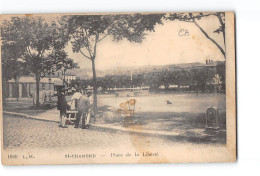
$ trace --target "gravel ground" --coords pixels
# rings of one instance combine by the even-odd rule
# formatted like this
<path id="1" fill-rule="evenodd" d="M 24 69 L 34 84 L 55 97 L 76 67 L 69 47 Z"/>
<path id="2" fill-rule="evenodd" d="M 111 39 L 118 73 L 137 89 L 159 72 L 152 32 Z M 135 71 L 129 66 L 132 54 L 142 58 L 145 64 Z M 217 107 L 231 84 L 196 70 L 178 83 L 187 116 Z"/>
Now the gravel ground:
<path id="1" fill-rule="evenodd" d="M 95 128 L 83 130 L 81 129 L 74 129 L 72 125 L 65 129 L 59 128 L 57 123 L 40 120 L 22 118 L 8 115 L 4 115 L 3 119 L 4 125 L 4 135 L 3 140 L 4 148 L 8 148 L 12 149 L 19 148 L 58 148 L 84 146 L 87 148 L 103 148 L 104 146 L 117 147 L 131 146 L 133 145 L 144 146 L 148 144 L 156 146 L 171 146 L 179 142 L 183 143 L 202 144 L 213 143 L 226 144 L 225 117 L 222 122 L 222 127 L 218 134 L 213 131 L 204 131 L 204 119 L 202 115 L 196 115 L 197 114 L 204 114 L 207 107 L 214 105 L 221 109 L 225 109 L 225 96 L 210 94 L 202 94 L 198 96 L 191 94 L 179 94 L 161 95 L 155 95 L 140 97 L 135 97 L 137 99 L 136 108 L 137 118 L 141 118 L 131 128 L 137 128 L 140 126 L 145 129 L 170 131 L 175 130 L 180 130 L 181 135 L 174 138 L 155 136 L 147 136 L 125 132 L 105 130 Z M 134 97 L 115 97 L 111 95 L 99 95 L 99 106 L 103 106 L 105 105 L 117 109 L 119 104 Z M 45 110 L 34 112 L 35 110 L 29 113 L 40 115 L 48 115 L 57 119 L 58 115 L 53 115 L 50 111 L 59 112 L 55 109 L 51 110 Z M 195 113 L 196 116 L 192 115 L 192 118 L 184 113 L 191 112 Z M 166 104 L 166 100 L 170 100 L 172 104 Z M 28 112 L 25 107 L 24 112 Z M 183 118 L 183 113 L 187 118 Z M 17 104 L 16 102 L 8 102 Z"/>
<path id="2" fill-rule="evenodd" d="M 49 122 L 38 120 L 15 117 L 5 115 L 3 120 L 4 126 L 4 132 L 3 143 L 4 149 L 33 149 L 46 148 L 51 149 L 81 146 L 84 146 L 85 148 L 92 149 L 103 148 L 107 146 L 116 148 L 118 147 L 131 146 L 135 145 L 140 146 L 144 146 L 148 144 L 151 146 L 171 146 L 174 144 L 174 140 L 170 140 L 166 138 L 162 138 L 157 136 L 146 136 L 135 134 L 130 134 L 126 132 L 112 131 L 108 130 L 94 129 L 75 129 L 72 125 L 67 128 L 59 128 L 57 123 L 53 122 Z"/>

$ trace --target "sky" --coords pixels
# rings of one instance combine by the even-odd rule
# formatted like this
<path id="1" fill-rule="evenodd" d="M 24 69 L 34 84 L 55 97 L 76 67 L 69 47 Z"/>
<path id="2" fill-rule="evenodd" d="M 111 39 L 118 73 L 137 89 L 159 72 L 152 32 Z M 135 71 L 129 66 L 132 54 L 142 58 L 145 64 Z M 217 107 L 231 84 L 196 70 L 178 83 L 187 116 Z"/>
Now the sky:
<path id="1" fill-rule="evenodd" d="M 108 37 L 97 44 L 96 70 L 117 69 L 124 67 L 133 67 L 153 65 L 162 65 L 198 62 L 205 63 L 206 59 L 225 61 L 224 57 L 218 48 L 208 39 L 205 36 L 193 23 L 183 22 L 178 20 L 172 21 L 163 20 L 163 25 L 156 24 L 154 32 L 148 32 L 142 43 L 136 43 L 130 42 L 125 39 L 118 42 L 113 41 L 111 37 Z M 209 16 L 197 21 L 202 28 L 224 49 L 223 35 L 221 34 L 213 33 L 220 25 L 216 16 Z M 73 53 L 71 44 L 69 43 L 65 49 L 71 59 L 72 58 L 82 68 L 91 68 L 91 62 L 80 53 Z M 61 15 L 56 14 L 52 16 L 48 15 L 46 19 L 47 22 L 56 21 Z M 183 31 L 186 31 L 186 35 L 184 35 Z"/>
<path id="2" fill-rule="evenodd" d="M 101 70 L 112 69 L 116 69 L 124 67 L 132 67 L 152 65 L 160 65 L 175 64 L 197 62 L 205 63 L 206 59 L 224 61 L 224 57 L 217 47 L 192 23 L 176 21 L 168 21 L 164 20 L 162 25 L 157 24 L 155 27 L 155 32 L 148 32 L 142 43 L 135 43 L 124 40 L 118 42 L 112 41 L 112 37 L 108 37 L 98 43 L 97 50 L 96 65 L 96 69 Z M 206 32 L 224 48 L 223 39 L 223 35 L 212 32 L 218 28 L 220 24 L 215 16 L 210 16 L 198 21 L 198 22 Z M 80 53 L 73 53 L 70 44 L 66 48 L 66 50 L 72 59 L 79 64 L 80 68 L 91 68 L 91 62 Z"/>

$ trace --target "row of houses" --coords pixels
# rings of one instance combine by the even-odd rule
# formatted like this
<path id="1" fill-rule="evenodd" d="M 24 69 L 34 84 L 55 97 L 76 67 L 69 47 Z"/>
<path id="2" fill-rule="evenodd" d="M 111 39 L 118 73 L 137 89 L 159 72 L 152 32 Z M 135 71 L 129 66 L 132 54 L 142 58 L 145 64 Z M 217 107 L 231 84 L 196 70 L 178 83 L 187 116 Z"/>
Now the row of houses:
<path id="1" fill-rule="evenodd" d="M 8 97 L 10 98 L 14 98 L 33 97 L 36 91 L 36 84 L 35 77 L 31 76 L 22 76 L 17 79 L 13 79 L 9 80 L 7 92 Z M 74 75 L 66 75 L 64 80 L 59 77 L 60 76 L 55 76 L 47 78 L 43 78 L 40 80 L 39 89 L 41 91 L 51 91 L 55 94 L 59 88 L 71 83 L 71 81 L 76 79 L 76 76 Z"/>

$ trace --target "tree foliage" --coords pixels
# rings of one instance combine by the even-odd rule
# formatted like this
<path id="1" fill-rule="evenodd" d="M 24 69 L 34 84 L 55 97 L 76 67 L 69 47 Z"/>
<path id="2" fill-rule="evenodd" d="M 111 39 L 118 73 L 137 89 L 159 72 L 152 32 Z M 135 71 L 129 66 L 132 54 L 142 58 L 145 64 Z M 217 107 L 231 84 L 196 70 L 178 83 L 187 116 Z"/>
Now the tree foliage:
<path id="1" fill-rule="evenodd" d="M 95 64 L 95 60 L 97 55 L 97 51 L 98 43 L 100 42 L 108 36 L 112 37 L 114 41 L 119 41 L 125 38 L 126 39 L 131 42 L 142 42 L 146 34 L 146 31 L 154 31 L 155 24 L 162 24 L 161 19 L 165 14 L 119 14 L 117 15 L 81 15 L 65 16 L 60 20 L 60 24 L 64 26 L 63 28 L 67 29 L 67 33 L 69 34 L 73 52 L 81 53 L 87 59 L 91 60 L 92 64 L 93 77 L 94 109 L 95 113 L 97 109 L 97 82 Z"/>
<path id="2" fill-rule="evenodd" d="M 42 17 L 12 17 L 11 20 L 4 21 L 1 30 L 1 35 L 3 43 L 1 48 L 14 48 L 14 51 L 9 50 L 8 55 L 14 53 L 16 58 L 19 58 L 19 61 L 24 64 L 25 69 L 29 71 L 35 75 L 36 85 L 36 106 L 40 105 L 39 104 L 39 83 L 41 78 L 47 76 L 55 71 L 60 68 L 57 64 L 61 62 L 64 63 L 71 63 L 71 59 L 68 59 L 67 53 L 63 49 L 66 44 L 66 36 L 63 29 L 54 22 L 48 24 Z M 10 62 L 10 58 L 15 58 L 13 57 L 6 57 Z"/>
<path id="3" fill-rule="evenodd" d="M 132 81 L 130 75 L 125 74 L 115 75 L 107 75 L 103 77 L 97 77 L 98 87 L 102 87 L 102 90 L 106 91 L 107 90 L 115 87 L 120 88 L 127 87 L 125 88 L 138 87 L 149 87 L 149 91 L 159 91 L 161 86 L 164 86 L 164 90 L 167 91 L 173 90 L 170 85 L 174 85 L 178 87 L 174 89 L 175 90 L 181 90 L 181 86 L 185 86 L 187 90 L 198 92 L 198 91 L 205 92 L 207 88 L 209 92 L 210 91 L 214 91 L 214 77 L 219 74 L 222 84 L 224 84 L 225 76 L 225 64 L 220 64 L 213 68 L 211 67 L 201 67 L 189 69 L 177 69 L 169 71 L 170 70 L 163 70 L 154 72 L 136 73 L 132 75 Z M 88 84 L 92 86 L 92 80 L 87 80 Z"/>

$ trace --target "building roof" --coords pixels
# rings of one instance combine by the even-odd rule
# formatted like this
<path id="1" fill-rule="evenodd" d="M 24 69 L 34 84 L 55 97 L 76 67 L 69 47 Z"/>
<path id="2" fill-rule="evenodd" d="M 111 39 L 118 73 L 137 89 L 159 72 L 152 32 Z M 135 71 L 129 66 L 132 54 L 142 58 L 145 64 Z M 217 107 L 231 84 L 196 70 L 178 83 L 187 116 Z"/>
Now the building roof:
<path id="1" fill-rule="evenodd" d="M 53 84 L 59 86 L 63 86 L 63 81 L 59 78 L 53 78 L 52 81 Z"/>

